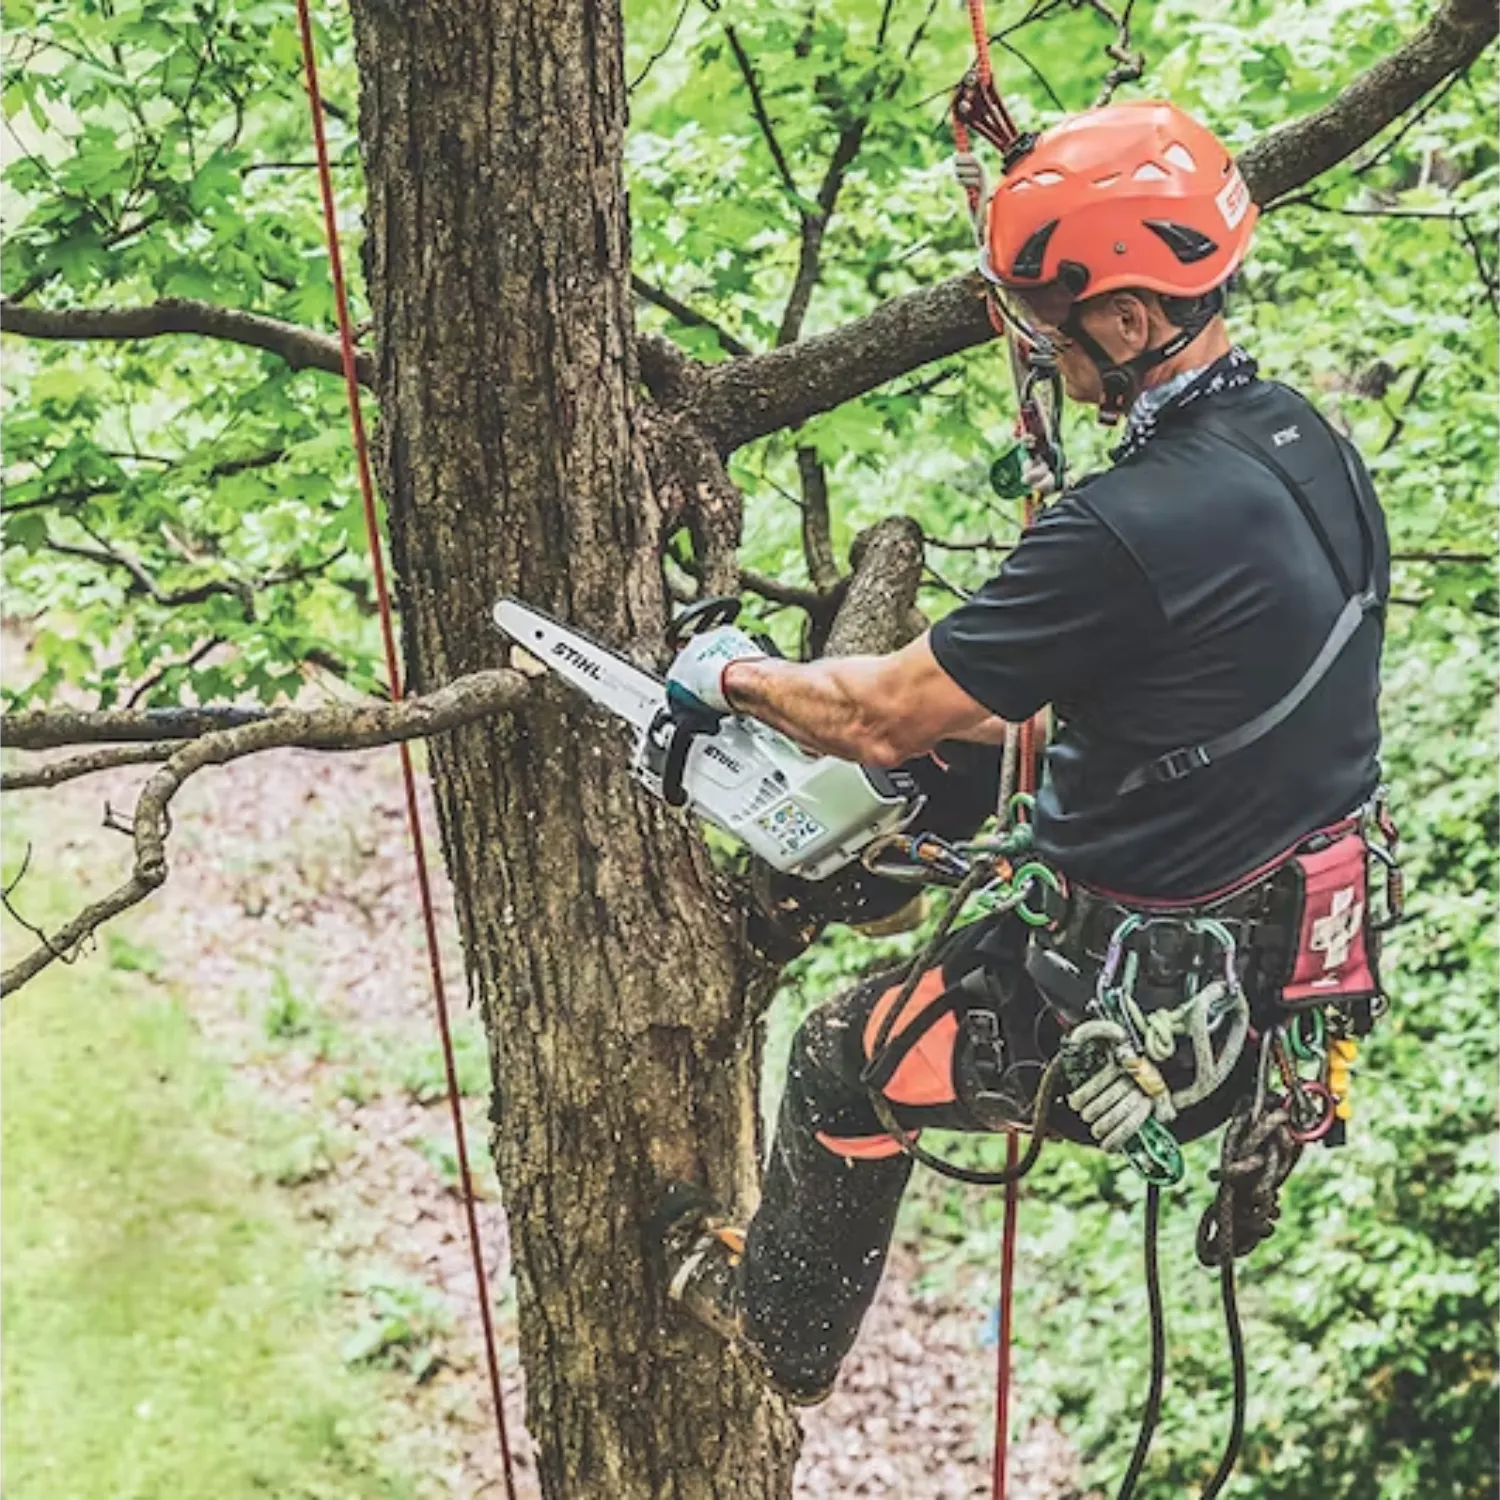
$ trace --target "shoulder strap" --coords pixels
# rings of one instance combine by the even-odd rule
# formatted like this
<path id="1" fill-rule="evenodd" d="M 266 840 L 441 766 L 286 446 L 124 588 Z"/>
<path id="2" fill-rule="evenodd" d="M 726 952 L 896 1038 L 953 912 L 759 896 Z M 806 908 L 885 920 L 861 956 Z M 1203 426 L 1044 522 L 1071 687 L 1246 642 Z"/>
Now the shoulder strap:
<path id="1" fill-rule="evenodd" d="M 1360 472 L 1351 450 L 1310 403 L 1308 408 L 1329 435 L 1344 464 L 1356 510 L 1362 543 L 1364 583 L 1356 592 L 1309 497 L 1279 461 L 1209 415 L 1202 416 L 1198 425 L 1253 459 L 1276 476 L 1291 495 L 1318 542 L 1346 598 L 1343 607 L 1315 657 L 1296 683 L 1272 705 L 1241 725 L 1204 743 L 1179 747 L 1135 768 L 1121 781 L 1116 794 L 1125 795 L 1144 786 L 1174 782 L 1255 743 L 1288 719 L 1324 678 L 1367 616 L 1385 605 L 1377 592 L 1375 540 Z"/>

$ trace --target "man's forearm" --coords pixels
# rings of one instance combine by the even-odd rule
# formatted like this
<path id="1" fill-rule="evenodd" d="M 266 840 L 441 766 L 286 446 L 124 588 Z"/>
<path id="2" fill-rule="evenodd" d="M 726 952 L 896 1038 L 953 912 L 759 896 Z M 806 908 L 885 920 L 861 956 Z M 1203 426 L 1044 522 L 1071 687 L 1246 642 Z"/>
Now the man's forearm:
<path id="1" fill-rule="evenodd" d="M 825 658 L 809 663 L 795 663 L 771 657 L 734 661 L 726 669 L 722 680 L 724 692 L 733 708 L 771 725 L 811 752 L 872 764 L 897 763 L 906 757 L 872 709 L 878 700 L 880 657 Z"/>
<path id="2" fill-rule="evenodd" d="M 997 716 L 992 715 L 970 728 L 951 734 L 949 738 L 971 743 L 991 745 L 1003 745 L 1008 727 L 1007 721 Z"/>

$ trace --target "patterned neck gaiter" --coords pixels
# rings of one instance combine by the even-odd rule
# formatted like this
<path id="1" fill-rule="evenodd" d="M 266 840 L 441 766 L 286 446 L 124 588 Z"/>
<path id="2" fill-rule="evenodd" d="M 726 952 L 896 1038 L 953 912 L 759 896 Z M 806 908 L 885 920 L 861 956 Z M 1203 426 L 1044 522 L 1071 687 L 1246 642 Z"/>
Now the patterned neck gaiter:
<path id="1" fill-rule="evenodd" d="M 1235 346 L 1229 352 L 1207 365 L 1180 372 L 1165 383 L 1141 392 L 1127 416 L 1125 432 L 1120 443 L 1111 450 L 1111 458 L 1118 463 L 1140 451 L 1155 433 L 1164 414 L 1203 398 L 1246 385 L 1257 376 L 1257 362 L 1242 348 Z"/>

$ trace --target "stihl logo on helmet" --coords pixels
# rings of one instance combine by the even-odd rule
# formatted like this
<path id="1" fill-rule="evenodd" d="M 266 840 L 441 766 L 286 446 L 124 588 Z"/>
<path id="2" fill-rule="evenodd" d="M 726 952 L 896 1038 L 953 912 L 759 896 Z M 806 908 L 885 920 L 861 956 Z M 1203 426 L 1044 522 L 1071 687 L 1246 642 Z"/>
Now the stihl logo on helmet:
<path id="1" fill-rule="evenodd" d="M 1129 102 L 1089 111 L 1062 121 L 1011 161 L 989 204 L 985 268 L 989 275 L 1020 292 L 1056 291 L 1058 304 L 1124 288 L 1144 288 L 1175 297 L 1198 297 L 1224 282 L 1244 258 L 1258 214 L 1242 176 L 1226 148 L 1207 129 L 1175 106 L 1159 102 Z"/>
<path id="2" fill-rule="evenodd" d="M 1216 196 L 1216 201 L 1228 228 L 1232 230 L 1237 227 L 1250 207 L 1249 190 L 1239 170 L 1235 167 L 1228 182 Z"/>

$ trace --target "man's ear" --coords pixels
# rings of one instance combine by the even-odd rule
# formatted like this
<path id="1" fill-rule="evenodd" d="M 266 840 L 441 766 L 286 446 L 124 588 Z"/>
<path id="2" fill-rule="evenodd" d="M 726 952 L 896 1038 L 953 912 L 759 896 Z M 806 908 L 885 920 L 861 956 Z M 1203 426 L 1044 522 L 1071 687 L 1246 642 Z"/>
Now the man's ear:
<path id="1" fill-rule="evenodd" d="M 1127 290 L 1112 294 L 1109 306 L 1118 336 L 1130 351 L 1128 358 L 1140 353 L 1152 345 L 1153 310 L 1144 296 Z"/>

